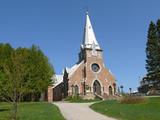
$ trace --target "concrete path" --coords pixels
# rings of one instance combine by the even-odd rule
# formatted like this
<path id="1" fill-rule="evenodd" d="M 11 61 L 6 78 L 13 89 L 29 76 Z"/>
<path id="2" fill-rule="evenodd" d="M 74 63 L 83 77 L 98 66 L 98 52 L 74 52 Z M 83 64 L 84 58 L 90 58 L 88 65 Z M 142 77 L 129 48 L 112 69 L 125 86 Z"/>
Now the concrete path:
<path id="1" fill-rule="evenodd" d="M 116 119 L 108 117 L 96 112 L 89 108 L 90 105 L 94 103 L 75 103 L 59 102 L 54 102 L 54 104 L 58 106 L 61 112 L 66 119 L 67 120 L 116 120 Z"/>

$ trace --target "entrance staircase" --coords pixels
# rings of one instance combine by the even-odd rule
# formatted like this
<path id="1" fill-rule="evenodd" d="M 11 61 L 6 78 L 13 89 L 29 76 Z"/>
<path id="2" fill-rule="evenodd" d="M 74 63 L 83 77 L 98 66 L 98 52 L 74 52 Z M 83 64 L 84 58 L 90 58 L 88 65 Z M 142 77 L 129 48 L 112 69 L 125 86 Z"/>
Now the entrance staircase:
<path id="1" fill-rule="evenodd" d="M 97 98 L 103 100 L 107 100 L 120 99 L 120 96 L 116 95 L 108 95 L 104 93 L 103 95 L 99 95 L 96 93 L 94 94 L 90 92 L 91 93 L 86 93 L 86 95 L 82 95 L 80 96 L 84 99 L 89 99 L 87 100 L 92 99 L 93 99 Z"/>
<path id="2" fill-rule="evenodd" d="M 103 100 L 104 99 L 103 96 L 99 95 L 96 93 L 95 92 L 95 97 L 100 99 Z"/>
<path id="3" fill-rule="evenodd" d="M 95 95 L 90 92 L 91 93 L 86 93 L 86 95 L 84 95 L 80 96 L 84 99 L 90 100 L 88 99 L 94 99 L 95 97 Z"/>

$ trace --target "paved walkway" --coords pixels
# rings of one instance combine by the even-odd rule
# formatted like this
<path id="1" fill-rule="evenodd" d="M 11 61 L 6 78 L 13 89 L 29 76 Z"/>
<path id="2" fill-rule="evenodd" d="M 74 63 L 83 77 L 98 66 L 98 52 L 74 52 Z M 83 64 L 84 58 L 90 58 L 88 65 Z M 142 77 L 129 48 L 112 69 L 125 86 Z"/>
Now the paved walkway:
<path id="1" fill-rule="evenodd" d="M 54 102 L 54 104 L 58 106 L 61 112 L 66 119 L 67 120 L 116 120 L 116 119 L 108 117 L 96 112 L 89 108 L 89 106 L 93 103 L 75 103 L 59 102 Z"/>

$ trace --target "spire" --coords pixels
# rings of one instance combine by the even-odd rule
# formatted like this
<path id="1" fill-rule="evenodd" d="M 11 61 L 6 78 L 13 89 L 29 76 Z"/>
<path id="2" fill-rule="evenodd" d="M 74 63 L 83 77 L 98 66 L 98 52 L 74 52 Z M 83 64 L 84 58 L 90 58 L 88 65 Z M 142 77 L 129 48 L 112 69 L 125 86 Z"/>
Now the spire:
<path id="1" fill-rule="evenodd" d="M 91 48 L 91 50 L 94 46 L 95 49 L 100 49 L 100 47 L 97 41 L 92 27 L 88 13 L 88 11 L 86 15 L 86 20 L 84 32 L 84 36 L 82 46 L 82 48 Z"/>

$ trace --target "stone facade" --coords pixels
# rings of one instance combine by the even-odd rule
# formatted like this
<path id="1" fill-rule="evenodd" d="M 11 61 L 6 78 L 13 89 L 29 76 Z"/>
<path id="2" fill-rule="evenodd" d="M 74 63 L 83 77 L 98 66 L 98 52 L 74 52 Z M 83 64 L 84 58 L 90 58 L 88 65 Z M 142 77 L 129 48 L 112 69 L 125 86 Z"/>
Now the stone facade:
<path id="1" fill-rule="evenodd" d="M 102 96 L 109 95 L 114 95 L 116 89 L 114 88 L 116 87 L 115 80 L 113 76 L 105 66 L 103 59 L 102 50 L 98 50 L 97 53 L 97 55 L 93 55 L 92 53 L 92 49 L 85 49 L 82 51 L 83 57 L 80 62 L 79 60 L 79 65 L 74 72 L 68 79 L 68 95 L 80 94 L 81 95 L 86 95 L 91 93 L 94 94 L 99 91 L 99 93 L 98 94 Z M 92 66 L 93 64 L 97 64 L 99 66 L 99 70 L 96 72 L 93 71 Z M 95 82 L 100 85 L 101 86 L 95 85 L 94 85 Z"/>

